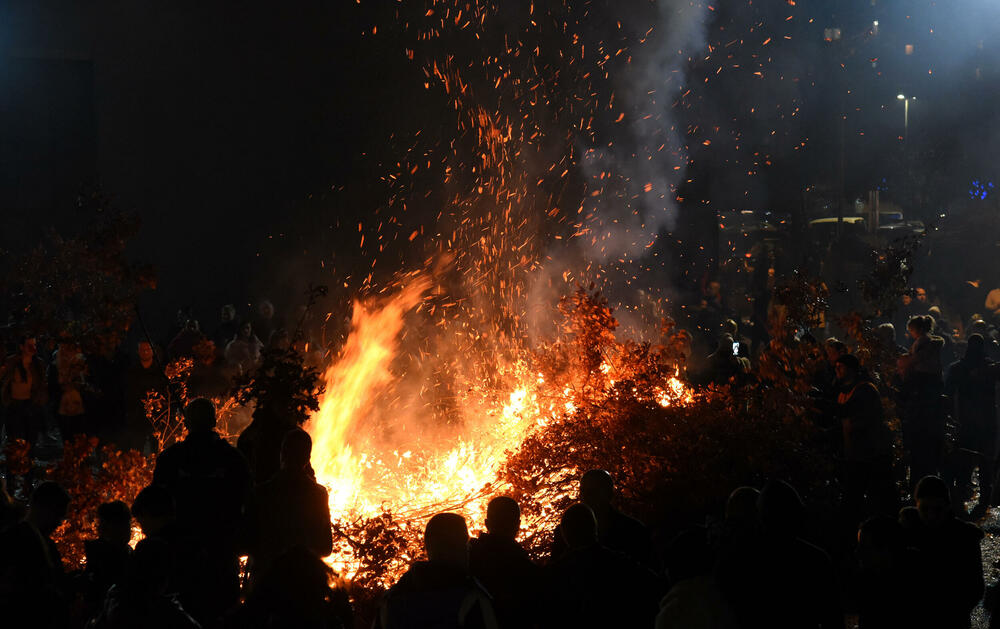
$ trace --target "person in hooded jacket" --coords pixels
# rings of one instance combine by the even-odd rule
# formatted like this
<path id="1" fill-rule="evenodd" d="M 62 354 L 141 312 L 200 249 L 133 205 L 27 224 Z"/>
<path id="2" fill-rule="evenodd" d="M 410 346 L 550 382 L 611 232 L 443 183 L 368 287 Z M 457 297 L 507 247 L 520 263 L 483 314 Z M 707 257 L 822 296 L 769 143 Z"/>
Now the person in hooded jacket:
<path id="1" fill-rule="evenodd" d="M 899 408 L 902 421 L 904 449 L 909 463 L 911 484 L 925 476 L 936 474 L 940 468 L 944 447 L 945 430 L 941 402 L 943 388 L 941 355 L 944 342 L 940 337 L 932 335 L 933 321 L 930 316 L 916 316 L 909 320 L 907 327 L 908 335 L 913 341 L 910 350 L 898 360 L 898 371 L 901 382 Z"/>
<path id="2" fill-rule="evenodd" d="M 987 358 L 985 340 L 981 334 L 973 334 L 968 339 L 964 357 L 951 365 L 948 369 L 944 386 L 944 393 L 947 404 L 958 427 L 958 449 L 964 453 L 979 453 L 975 456 L 954 457 L 954 463 L 949 468 L 949 480 L 959 493 L 958 500 L 963 503 L 972 496 L 972 469 L 976 461 L 980 468 L 980 499 L 975 511 L 983 514 L 991 498 L 994 476 L 995 443 L 997 438 L 995 385 L 1000 377 L 1000 365 Z"/>

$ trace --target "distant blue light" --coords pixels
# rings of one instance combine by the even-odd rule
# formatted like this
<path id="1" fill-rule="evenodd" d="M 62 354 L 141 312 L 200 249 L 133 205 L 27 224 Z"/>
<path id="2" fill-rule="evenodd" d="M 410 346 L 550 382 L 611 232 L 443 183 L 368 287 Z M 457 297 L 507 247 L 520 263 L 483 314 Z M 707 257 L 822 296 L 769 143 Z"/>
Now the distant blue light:
<path id="1" fill-rule="evenodd" d="M 984 200 L 988 197 L 995 186 L 992 181 L 984 182 L 980 182 L 978 179 L 973 181 L 969 193 L 970 199 L 975 200 Z"/>

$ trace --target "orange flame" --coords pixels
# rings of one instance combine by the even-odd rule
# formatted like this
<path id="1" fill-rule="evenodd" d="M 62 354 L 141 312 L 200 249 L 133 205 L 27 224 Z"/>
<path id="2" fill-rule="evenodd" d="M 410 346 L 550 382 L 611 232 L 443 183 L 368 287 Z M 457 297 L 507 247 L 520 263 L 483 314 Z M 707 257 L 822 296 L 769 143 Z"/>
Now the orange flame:
<path id="1" fill-rule="evenodd" d="M 439 511 L 462 511 L 474 530 L 484 523 L 487 500 L 507 489 L 498 478 L 504 462 L 535 430 L 576 411 L 571 390 L 553 393 L 544 380 L 523 362 L 510 366 L 497 365 L 495 371 L 507 381 L 518 383 L 510 393 L 465 391 L 461 405 L 473 419 L 448 425 L 446 433 L 435 429 L 433 422 L 421 421 L 411 409 L 392 414 L 393 432 L 386 438 L 376 420 L 385 392 L 394 392 L 401 380 L 391 369 L 400 349 L 406 314 L 418 306 L 431 286 L 427 277 L 419 276 L 379 306 L 355 302 L 350 333 L 340 357 L 325 372 L 326 390 L 319 407 L 306 426 L 314 441 L 312 462 L 318 481 L 329 489 L 330 512 L 334 522 L 349 523 L 391 512 L 396 521 L 421 528 L 424 519 Z M 341 543 L 330 560 L 330 565 L 349 581 L 362 565 L 349 543 Z M 657 402 L 666 407 L 675 401 L 688 402 L 691 394 L 678 378 L 670 378 L 657 393 Z M 407 567 L 403 564 L 388 566 L 384 579 L 387 585 Z M 524 522 L 525 529 L 534 530 L 547 526 L 550 522 Z M 605 373 L 611 366 L 600 366 Z"/>

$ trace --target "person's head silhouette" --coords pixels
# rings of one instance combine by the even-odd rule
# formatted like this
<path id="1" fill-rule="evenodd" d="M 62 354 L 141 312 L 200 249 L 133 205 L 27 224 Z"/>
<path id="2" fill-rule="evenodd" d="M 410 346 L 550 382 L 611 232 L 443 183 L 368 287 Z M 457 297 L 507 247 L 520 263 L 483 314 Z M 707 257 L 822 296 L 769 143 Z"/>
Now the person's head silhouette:
<path id="1" fill-rule="evenodd" d="M 923 524 L 930 528 L 936 528 L 946 521 L 950 514 L 951 501 L 949 488 L 943 480 L 936 476 L 926 476 L 918 482 L 914 495 L 917 509 Z"/>
<path id="2" fill-rule="evenodd" d="M 584 474 L 580 482 L 580 501 L 592 509 L 595 514 L 600 514 L 610 509 L 615 493 L 614 483 L 612 477 L 607 471 L 599 469 L 593 469 Z"/>
<path id="3" fill-rule="evenodd" d="M 283 439 L 280 454 L 280 462 L 282 468 L 288 470 L 301 471 L 309 464 L 311 455 L 312 441 L 310 435 L 304 430 L 297 428 L 288 432 Z"/>
<path id="4" fill-rule="evenodd" d="M 128 506 L 120 500 L 101 504 L 97 510 L 97 530 L 99 538 L 108 542 L 121 545 L 127 544 L 131 537 L 131 527 L 132 517 Z"/>
<path id="5" fill-rule="evenodd" d="M 731 525 L 743 529 L 755 529 L 758 523 L 757 503 L 760 493 L 757 489 L 747 486 L 736 488 L 730 495 L 725 506 L 725 521 Z"/>
<path id="6" fill-rule="evenodd" d="M 207 433 L 213 431 L 216 425 L 216 410 L 213 402 L 206 398 L 196 398 L 187 405 L 184 410 L 184 424 L 188 431 L 191 435 Z"/>
<path id="7" fill-rule="evenodd" d="M 486 524 L 488 532 L 499 537 L 507 538 L 512 540 L 516 538 L 520 529 L 520 509 L 518 503 L 510 497 L 502 496 L 491 499 L 487 507 Z"/>
<path id="8" fill-rule="evenodd" d="M 132 514 L 138 522 L 143 533 L 147 537 L 158 535 L 175 520 L 175 503 L 173 497 L 166 488 L 156 485 L 151 485 L 140 491 L 132 505 Z"/>
<path id="9" fill-rule="evenodd" d="M 69 495 L 64 488 L 54 481 L 45 481 L 36 487 L 31 495 L 28 514 L 28 519 L 43 535 L 50 536 L 65 518 L 68 506 L 71 500 Z"/>
<path id="10" fill-rule="evenodd" d="M 981 361 L 986 355 L 985 339 L 980 333 L 973 333 L 967 340 L 967 345 L 965 355 L 965 359 L 968 361 Z"/>
<path id="11" fill-rule="evenodd" d="M 804 520 L 804 509 L 801 499 L 793 487 L 784 481 L 776 480 L 771 480 L 765 486 L 761 492 L 757 503 L 760 522 L 765 532 L 780 536 L 796 537 L 800 531 Z"/>
<path id="12" fill-rule="evenodd" d="M 596 518 L 590 507 L 582 503 L 578 503 L 569 507 L 564 513 L 560 522 L 560 526 L 564 540 L 571 549 L 578 549 L 588 547 L 598 543 L 598 530 Z"/>
<path id="13" fill-rule="evenodd" d="M 459 514 L 446 512 L 434 515 L 428 522 L 425 529 L 424 542 L 428 558 L 431 562 L 450 564 L 467 568 L 469 551 L 468 547 L 469 535 L 465 519 Z"/>

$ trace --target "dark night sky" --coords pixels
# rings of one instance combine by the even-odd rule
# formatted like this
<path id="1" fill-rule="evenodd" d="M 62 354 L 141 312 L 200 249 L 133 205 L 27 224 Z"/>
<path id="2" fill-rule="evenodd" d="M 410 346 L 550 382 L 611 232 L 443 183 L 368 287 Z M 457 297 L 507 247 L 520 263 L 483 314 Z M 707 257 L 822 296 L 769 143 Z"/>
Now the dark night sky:
<path id="1" fill-rule="evenodd" d="M 17 141 L 8 143 L 5 196 L 28 211 L 5 218 L 4 245 L 13 248 L 48 224 L 71 228 L 78 218 L 72 204 L 80 180 L 95 176 L 120 207 L 138 212 L 144 224 L 134 247 L 137 256 L 157 264 L 163 294 L 176 298 L 189 292 L 195 305 L 214 310 L 217 304 L 259 294 L 289 281 L 279 277 L 295 268 L 294 254 L 303 248 L 293 240 L 303 233 L 300 219 L 308 196 L 351 181 L 356 156 L 389 93 L 368 71 L 372 63 L 358 58 L 366 53 L 351 3 L 319 2 L 238 5 L 186 2 L 74 2 L 42 1 L 13 6 L 13 19 L 5 19 L 5 129 Z M 327 207 L 324 218 L 311 217 L 309 226 L 332 223 L 339 208 Z M 38 166 L 58 171 L 39 173 Z"/>
<path id="2" fill-rule="evenodd" d="M 375 3 L 317 0 L 277 3 L 27 0 L 7 4 L 0 19 L 0 132 L 0 198 L 5 214 L 0 246 L 17 250 L 50 225 L 70 232 L 81 221 L 72 201 L 81 181 L 96 180 L 121 208 L 137 211 L 144 223 L 132 252 L 157 266 L 162 283 L 150 307 L 163 310 L 190 300 L 200 318 L 214 319 L 218 304 L 269 295 L 286 304 L 309 281 L 331 281 L 318 267 L 322 259 L 340 275 L 361 272 L 349 254 L 358 237 L 353 225 L 368 218 L 381 200 L 376 178 L 393 157 L 390 132 L 420 127 L 433 136 L 440 103 L 424 91 L 419 69 L 404 58 L 398 41 L 369 35 L 370 25 L 391 23 L 387 7 Z M 874 167 L 891 162 L 900 115 L 891 97 L 900 89 L 928 91 L 925 110 L 912 112 L 924 129 L 935 128 L 929 109 L 970 137 L 994 134 L 995 113 L 983 110 L 996 85 L 996 61 L 987 67 L 988 89 L 969 80 L 931 85 L 922 66 L 934 62 L 940 74 L 964 77 L 979 58 L 989 58 L 992 44 L 976 47 L 993 29 L 969 32 L 975 16 L 952 19 L 942 6 L 922 1 L 911 22 L 893 22 L 906 7 L 899 3 L 800 1 L 798 10 L 802 18 L 815 14 L 815 22 L 783 23 L 784 3 L 727 5 L 709 28 L 709 42 L 743 34 L 756 19 L 767 23 L 754 33 L 793 33 L 792 42 L 775 41 L 773 71 L 789 76 L 812 76 L 820 87 L 771 83 L 708 83 L 696 108 L 682 114 L 707 128 L 743 125 L 745 100 L 798 101 L 804 110 L 794 123 L 775 117 L 746 124 L 742 143 L 774 154 L 772 170 L 747 179 L 714 142 L 711 152 L 696 141 L 693 192 L 732 205 L 765 206 L 796 198 L 800 187 L 828 176 L 833 148 L 829 127 L 839 105 L 829 95 L 830 50 L 819 38 L 824 23 L 845 23 L 845 32 L 859 31 L 880 15 L 885 35 L 876 41 L 855 40 L 850 51 L 855 111 L 851 120 L 852 161 L 861 175 L 854 184 L 862 192 Z M 789 150 L 799 135 L 817 132 L 814 150 L 805 158 Z M 920 56 L 906 60 L 898 51 L 904 38 L 917 40 Z M 878 70 L 864 69 L 858 59 L 884 49 Z M 947 17 L 937 41 L 924 28 Z M 696 79 L 715 74 L 707 62 L 695 67 Z M 768 129 L 775 123 L 787 137 L 776 141 Z"/>

